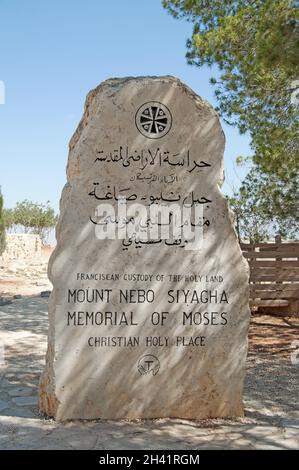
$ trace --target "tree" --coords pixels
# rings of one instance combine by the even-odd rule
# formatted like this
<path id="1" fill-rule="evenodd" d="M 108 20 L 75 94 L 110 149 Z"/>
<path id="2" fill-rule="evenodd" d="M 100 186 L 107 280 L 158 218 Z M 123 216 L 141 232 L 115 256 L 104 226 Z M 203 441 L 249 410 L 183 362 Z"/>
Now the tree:
<path id="1" fill-rule="evenodd" d="M 13 231 L 14 227 L 14 209 L 3 208 L 3 217 L 6 230 L 11 231 Z"/>
<path id="2" fill-rule="evenodd" d="M 266 175 L 277 180 L 281 189 L 285 183 L 295 189 L 289 196 L 293 196 L 293 206 L 298 198 L 298 172 L 299 166 L 298 137 L 298 119 L 299 67 L 298 52 L 299 40 L 298 25 L 299 13 L 294 0 L 162 0 L 163 5 L 176 18 L 184 17 L 193 23 L 193 35 L 187 42 L 187 58 L 189 63 L 200 67 L 205 64 L 218 66 L 219 77 L 211 79 L 219 105 L 218 110 L 226 122 L 239 128 L 241 133 L 250 132 L 253 153 L 253 163 L 259 167 L 264 187 Z M 275 189 L 274 193 L 267 191 L 268 197 L 274 198 L 272 206 L 277 198 L 277 191 L 271 182 L 270 188 Z M 284 190 L 278 198 L 284 198 Z"/>
<path id="3" fill-rule="evenodd" d="M 234 211 L 236 230 L 240 241 L 246 239 L 252 242 L 257 242 L 271 238 L 279 233 L 281 236 L 290 238 L 298 236 L 299 228 L 299 216 L 296 203 L 294 199 L 294 193 L 297 189 L 297 185 L 292 181 L 283 181 L 273 175 L 265 175 L 258 167 L 254 166 L 249 173 L 243 182 L 238 192 L 235 192 L 233 196 L 229 198 L 230 205 Z"/>
<path id="4" fill-rule="evenodd" d="M 3 209 L 3 197 L 1 191 L 0 193 L 0 255 L 4 252 L 6 245 L 5 227 Z"/>
<path id="5" fill-rule="evenodd" d="M 212 78 L 212 83 L 216 85 L 216 93 L 219 103 L 219 110 L 228 123 L 238 126 L 241 132 L 249 131 L 252 138 L 252 145 L 255 152 L 254 161 L 262 166 L 262 170 L 280 174 L 297 164 L 298 148 L 297 134 L 298 130 L 298 102 L 294 97 L 299 88 L 298 78 L 299 74 L 298 48 L 299 44 L 298 23 L 299 15 L 294 0 L 163 0 L 163 5 L 176 17 L 186 17 L 194 24 L 192 38 L 187 41 L 187 58 L 189 63 L 199 66 L 216 64 L 220 71 L 219 79 Z"/>
<path id="6" fill-rule="evenodd" d="M 21 228 L 24 233 L 34 233 L 39 235 L 44 244 L 51 229 L 55 226 L 57 219 L 54 211 L 50 206 L 48 201 L 46 205 L 39 203 L 35 203 L 25 200 L 17 203 L 14 209 L 5 209 L 5 224 L 8 229 Z"/>

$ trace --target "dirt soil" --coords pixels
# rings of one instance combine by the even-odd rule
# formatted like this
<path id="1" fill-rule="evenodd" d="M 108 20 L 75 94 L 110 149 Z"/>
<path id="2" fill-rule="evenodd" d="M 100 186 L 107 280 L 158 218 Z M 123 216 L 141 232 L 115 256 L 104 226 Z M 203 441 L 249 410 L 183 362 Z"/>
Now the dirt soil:
<path id="1" fill-rule="evenodd" d="M 292 345 L 295 345 L 294 341 L 298 341 L 297 348 L 299 347 L 299 317 L 289 316 L 278 316 L 273 311 L 273 315 L 266 315 L 255 313 L 252 314 L 249 333 L 249 354 L 254 355 L 263 355 L 289 358 L 292 351 Z"/>
<path id="2" fill-rule="evenodd" d="M 41 256 L 26 260 L 19 259 L 11 260 L 5 266 L 4 264 L 0 265 L 0 297 L 11 298 L 15 295 L 20 295 L 24 296 L 37 295 L 42 291 L 51 290 L 52 286 L 47 275 L 47 270 L 49 258 L 54 249 L 52 246 L 44 246 L 42 250 Z"/>

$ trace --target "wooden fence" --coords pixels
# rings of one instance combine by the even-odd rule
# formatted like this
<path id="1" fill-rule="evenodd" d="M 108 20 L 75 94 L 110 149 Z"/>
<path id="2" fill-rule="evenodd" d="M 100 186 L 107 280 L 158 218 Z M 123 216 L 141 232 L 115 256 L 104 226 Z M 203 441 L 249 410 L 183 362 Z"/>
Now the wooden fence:
<path id="1" fill-rule="evenodd" d="M 261 243 L 251 244 L 241 243 L 241 247 L 244 257 L 248 260 L 250 268 L 250 303 L 253 308 L 266 313 L 299 314 L 299 242 L 288 242 L 282 243 L 280 237 L 277 236 L 274 243 Z"/>

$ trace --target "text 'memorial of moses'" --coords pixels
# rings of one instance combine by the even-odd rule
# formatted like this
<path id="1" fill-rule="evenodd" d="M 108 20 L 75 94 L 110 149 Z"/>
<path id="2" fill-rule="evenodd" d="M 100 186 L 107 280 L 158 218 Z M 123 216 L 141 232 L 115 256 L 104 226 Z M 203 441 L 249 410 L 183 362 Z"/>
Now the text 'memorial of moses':
<path id="1" fill-rule="evenodd" d="M 59 221 L 56 229 L 57 245 L 49 264 L 49 276 L 54 288 L 49 300 L 49 332 L 46 365 L 40 381 L 39 398 L 41 411 L 57 420 L 78 419 L 127 419 L 175 417 L 192 419 L 243 416 L 242 396 L 249 320 L 248 291 L 248 268 L 240 250 L 227 202 L 222 193 L 224 137 L 217 114 L 210 105 L 177 79 L 167 77 L 142 77 L 107 80 L 88 94 L 83 117 L 71 140 L 67 169 L 67 182 L 62 192 Z"/>

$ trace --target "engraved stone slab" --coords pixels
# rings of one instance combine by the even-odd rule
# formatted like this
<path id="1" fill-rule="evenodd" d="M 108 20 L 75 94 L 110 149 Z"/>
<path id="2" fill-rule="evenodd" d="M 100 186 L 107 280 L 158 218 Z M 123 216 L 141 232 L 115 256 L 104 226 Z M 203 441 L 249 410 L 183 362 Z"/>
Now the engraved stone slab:
<path id="1" fill-rule="evenodd" d="M 88 94 L 83 117 L 71 141 L 67 170 L 67 183 L 63 190 L 60 206 L 60 216 L 56 231 L 57 245 L 49 264 L 49 276 L 54 288 L 49 300 L 49 333 L 46 366 L 41 378 L 39 392 L 40 410 L 58 420 L 105 418 L 109 419 L 174 417 L 187 418 L 231 417 L 243 415 L 242 393 L 247 349 L 247 333 L 249 321 L 248 292 L 248 266 L 242 255 L 234 230 L 227 202 L 220 190 L 223 179 L 224 136 L 214 109 L 177 79 L 167 76 L 117 79 L 107 80 Z"/>

